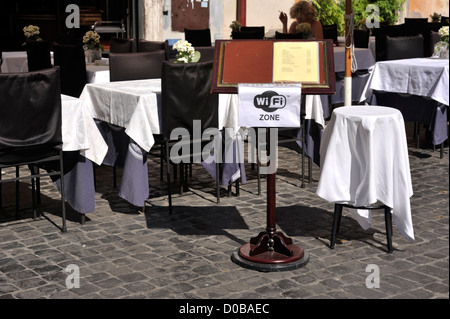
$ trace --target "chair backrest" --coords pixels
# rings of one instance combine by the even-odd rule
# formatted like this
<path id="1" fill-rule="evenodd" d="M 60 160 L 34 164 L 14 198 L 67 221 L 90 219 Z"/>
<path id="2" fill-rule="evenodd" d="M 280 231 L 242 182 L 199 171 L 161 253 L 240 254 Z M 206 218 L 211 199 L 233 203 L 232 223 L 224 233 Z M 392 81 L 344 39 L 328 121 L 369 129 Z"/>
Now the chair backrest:
<path id="1" fill-rule="evenodd" d="M 323 25 L 322 30 L 323 28 L 323 35 L 324 39 L 332 39 L 333 41 L 333 43 L 338 43 L 338 38 L 337 25 L 335 24 L 331 24 L 333 25 Z"/>
<path id="2" fill-rule="evenodd" d="M 54 65 L 60 67 L 61 93 L 67 95 L 75 97 L 79 97 L 83 89 L 87 82 L 86 65 L 83 45 L 66 45 L 54 43 L 53 47 L 54 53 Z"/>
<path id="3" fill-rule="evenodd" d="M 276 31 L 275 34 L 275 38 L 278 39 L 302 39 L 302 34 L 298 33 L 283 33 Z"/>
<path id="4" fill-rule="evenodd" d="M 110 43 L 110 53 L 131 53 L 136 52 L 136 43 L 135 39 L 131 39 L 112 37 Z"/>
<path id="5" fill-rule="evenodd" d="M 162 50 L 165 52 L 166 56 L 166 60 L 169 60 L 170 48 L 167 40 L 163 41 L 152 41 L 141 39 L 140 39 L 138 44 L 137 51 L 138 52 L 152 52 Z"/>
<path id="6" fill-rule="evenodd" d="M 405 18 L 404 21 L 405 24 L 413 24 L 422 23 L 426 23 L 428 22 L 428 18 Z"/>
<path id="7" fill-rule="evenodd" d="M 431 31 L 437 31 L 444 25 L 441 23 L 430 23 L 406 24 L 396 25 L 380 28 L 376 28 L 372 29 L 372 32 L 375 37 L 376 61 L 383 61 L 387 59 L 387 36 L 392 37 L 412 36 L 423 35 L 423 56 L 427 57 L 431 56 L 433 52 L 431 44 Z"/>
<path id="8" fill-rule="evenodd" d="M 265 33 L 265 27 L 263 26 L 242 26 L 240 29 L 240 31 L 245 32 L 249 32 L 249 31 L 253 32 L 257 32 L 257 39 L 264 39 Z"/>
<path id="9" fill-rule="evenodd" d="M 215 46 L 211 46 L 209 47 L 196 47 L 195 50 L 200 52 L 201 56 L 199 61 L 197 62 L 201 62 L 214 61 Z"/>
<path id="10" fill-rule="evenodd" d="M 159 50 L 161 51 L 149 52 L 125 53 L 110 53 L 109 58 L 110 81 L 120 81 L 133 80 L 157 78 L 161 78 L 162 65 L 165 60 L 165 51 Z"/>
<path id="11" fill-rule="evenodd" d="M 189 42 L 193 47 L 202 46 L 212 46 L 211 37 L 211 33 L 209 28 L 203 29 L 188 29 L 184 29 L 185 40 Z"/>
<path id="12" fill-rule="evenodd" d="M 422 35 L 415 35 L 417 36 L 392 37 L 386 36 L 386 47 L 387 51 L 386 58 L 388 60 L 415 58 L 424 57 L 424 43 Z"/>
<path id="13" fill-rule="evenodd" d="M 207 128 L 218 128 L 218 95 L 210 93 L 213 75 L 213 62 L 209 62 L 183 63 L 164 62 L 162 70 L 162 133 L 165 138 L 169 138 L 172 129 L 179 128 L 184 128 L 188 130 L 192 136 L 194 120 L 201 120 L 201 128 L 201 132 Z"/>
<path id="14" fill-rule="evenodd" d="M 15 163 L 22 158 L 33 160 L 38 159 L 43 150 L 51 148 L 62 143 L 61 122 L 61 108 L 60 75 L 59 67 L 30 72 L 12 73 L 0 73 L 0 163 Z"/>
<path id="15" fill-rule="evenodd" d="M 359 30 L 359 29 L 353 31 L 354 45 L 357 48 L 368 48 L 369 46 L 370 30 L 368 29 L 363 29 Z"/>
<path id="16" fill-rule="evenodd" d="M 28 71 L 33 71 L 51 68 L 52 67 L 51 60 L 50 46 L 48 41 L 43 40 L 41 41 L 26 41 L 26 49 L 27 55 Z"/>
<path id="17" fill-rule="evenodd" d="M 260 32 L 256 31 L 232 31 L 232 39 L 264 39 L 261 36 Z"/>

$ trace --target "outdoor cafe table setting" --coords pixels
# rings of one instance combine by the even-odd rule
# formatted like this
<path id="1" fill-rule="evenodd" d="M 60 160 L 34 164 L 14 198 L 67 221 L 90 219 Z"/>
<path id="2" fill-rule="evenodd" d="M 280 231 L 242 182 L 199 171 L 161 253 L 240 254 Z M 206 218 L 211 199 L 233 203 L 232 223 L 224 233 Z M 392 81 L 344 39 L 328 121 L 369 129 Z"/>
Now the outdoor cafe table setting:
<path id="1" fill-rule="evenodd" d="M 432 141 L 434 145 L 442 144 L 447 138 L 447 116 L 449 101 L 449 59 L 427 58 L 414 58 L 412 59 L 407 59 L 384 61 L 377 62 L 370 70 L 370 76 L 360 98 L 361 103 L 365 101 L 371 104 L 379 104 L 376 96 L 376 92 L 390 93 L 383 104 L 388 104 L 393 107 L 399 108 L 404 117 L 405 121 L 414 121 L 425 124 L 433 134 Z M 412 103 L 400 106 L 397 98 L 402 96 L 422 97 L 426 99 L 417 99 Z"/>
<path id="2" fill-rule="evenodd" d="M 414 235 L 410 203 L 410 198 L 413 194 L 404 121 L 401 112 L 393 108 L 377 106 L 345 106 L 334 110 L 331 118 L 324 131 L 320 149 L 321 157 L 320 176 L 316 194 L 320 197 L 330 202 L 352 205 L 356 207 L 368 206 L 380 202 L 389 207 L 391 211 L 394 223 L 402 235 L 409 241 L 414 241 Z M 351 214 L 364 230 L 371 227 L 371 215 L 370 210 L 362 209 L 350 209 Z"/>
<path id="3" fill-rule="evenodd" d="M 102 163 L 111 166 L 118 165 L 123 167 L 122 181 L 119 190 L 119 196 L 136 206 L 144 206 L 149 194 L 147 156 L 155 142 L 153 135 L 161 133 L 161 79 L 138 80 L 95 83 L 87 84 L 80 96 L 84 108 L 96 122 L 102 134 L 108 145 L 108 151 Z M 233 133 L 238 130 L 236 110 L 227 106 L 234 104 L 234 98 L 229 95 L 219 95 L 219 130 L 226 127 L 231 128 Z M 241 175 L 238 163 L 230 163 L 233 168 L 228 172 L 227 176 L 223 176 L 222 181 L 228 180 L 232 182 L 239 178 L 246 178 Z M 209 165 L 204 166 L 210 172 Z M 214 179 L 216 174 L 211 174 Z"/>

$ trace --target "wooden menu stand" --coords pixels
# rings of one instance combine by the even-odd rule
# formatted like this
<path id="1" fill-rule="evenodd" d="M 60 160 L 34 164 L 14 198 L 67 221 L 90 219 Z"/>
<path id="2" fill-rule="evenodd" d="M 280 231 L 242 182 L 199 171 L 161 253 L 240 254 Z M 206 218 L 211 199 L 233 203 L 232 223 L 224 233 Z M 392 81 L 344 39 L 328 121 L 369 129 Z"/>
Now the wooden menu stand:
<path id="1" fill-rule="evenodd" d="M 217 40 L 215 46 L 215 57 L 212 92 L 217 93 L 237 93 L 238 83 L 268 83 L 272 82 L 273 44 L 276 40 Z M 292 239 L 276 230 L 276 173 L 267 174 L 267 223 L 265 231 L 250 239 L 250 242 L 234 251 L 231 257 L 232 261 L 243 267 L 264 272 L 291 270 L 299 268 L 307 264 L 310 255 L 299 246 L 293 243 Z M 331 40 L 320 40 L 320 47 L 320 83 L 302 86 L 302 94 L 335 94 L 335 85 L 333 51 L 333 44 Z M 267 150 L 270 150 L 270 128 L 268 128 Z M 226 45 L 232 41 L 233 45 Z M 309 41 L 307 40 L 294 40 L 298 41 Z"/>
<path id="2" fill-rule="evenodd" d="M 297 269 L 307 264 L 309 260 L 309 254 L 300 247 L 294 244 L 291 238 L 285 236 L 283 233 L 276 230 L 276 173 L 267 174 L 267 224 L 265 232 L 261 232 L 258 236 L 251 238 L 249 243 L 244 245 L 233 253 L 231 257 L 233 262 L 246 268 L 267 272 L 272 271 L 281 271 Z M 267 143 L 270 144 L 270 139 L 268 136 Z M 267 149 L 270 150 L 270 145 L 267 145 Z M 270 134 L 270 128 L 267 133 Z"/>

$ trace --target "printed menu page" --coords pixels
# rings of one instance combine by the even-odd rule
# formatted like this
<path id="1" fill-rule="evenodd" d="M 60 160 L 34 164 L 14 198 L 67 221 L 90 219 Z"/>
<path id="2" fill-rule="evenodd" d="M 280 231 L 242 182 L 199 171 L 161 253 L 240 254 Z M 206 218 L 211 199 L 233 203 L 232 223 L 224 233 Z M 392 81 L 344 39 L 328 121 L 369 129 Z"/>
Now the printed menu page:
<path id="1" fill-rule="evenodd" d="M 320 83 L 319 49 L 318 42 L 312 41 L 299 42 L 297 41 L 288 41 L 284 42 L 280 41 L 273 44 L 273 82 L 289 82 L 312 83 Z"/>

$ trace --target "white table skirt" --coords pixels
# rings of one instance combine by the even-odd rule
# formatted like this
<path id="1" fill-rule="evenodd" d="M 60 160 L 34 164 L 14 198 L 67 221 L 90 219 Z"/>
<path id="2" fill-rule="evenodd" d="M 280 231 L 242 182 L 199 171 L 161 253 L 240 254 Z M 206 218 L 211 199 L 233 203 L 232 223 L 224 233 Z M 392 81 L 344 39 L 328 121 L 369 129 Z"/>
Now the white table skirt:
<path id="1" fill-rule="evenodd" d="M 329 122 L 324 131 L 320 148 L 321 168 L 319 182 L 316 194 L 327 201 L 337 203 L 346 203 L 357 206 L 366 206 L 380 201 L 391 208 L 394 222 L 401 233 L 407 240 L 414 241 L 414 235 L 411 215 L 410 198 L 413 194 L 406 136 L 403 118 L 400 112 L 394 108 L 374 106 L 349 106 L 335 109 Z M 351 210 L 355 218 L 364 229 L 371 228 L 370 210 Z"/>
<path id="2" fill-rule="evenodd" d="M 372 95 L 372 91 L 376 90 L 395 93 L 405 93 L 420 96 L 429 97 L 445 105 L 449 105 L 449 59 L 420 58 L 395 60 L 377 62 L 371 71 L 370 77 L 362 94 L 360 101 L 368 101 Z"/>

